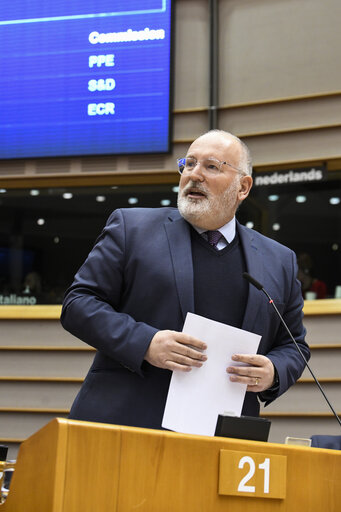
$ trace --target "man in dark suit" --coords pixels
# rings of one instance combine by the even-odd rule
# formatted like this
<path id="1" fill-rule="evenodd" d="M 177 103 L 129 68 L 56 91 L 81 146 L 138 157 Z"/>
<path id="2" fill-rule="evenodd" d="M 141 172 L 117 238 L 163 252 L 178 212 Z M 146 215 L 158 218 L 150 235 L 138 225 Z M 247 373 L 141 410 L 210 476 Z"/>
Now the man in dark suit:
<path id="1" fill-rule="evenodd" d="M 65 296 L 61 320 L 64 327 L 76 336 L 97 349 L 93 363 L 71 410 L 70 418 L 160 429 L 171 375 L 171 371 L 191 371 L 192 367 L 201 367 L 206 361 L 205 342 L 181 332 L 187 312 L 191 312 L 262 335 L 258 355 L 235 354 L 234 359 L 240 364 L 226 368 L 226 378 L 248 384 L 242 414 L 258 416 L 259 412 L 259 399 L 269 403 L 288 389 L 301 375 L 304 365 L 289 337 L 263 295 L 241 277 L 245 270 L 260 281 L 271 295 L 306 357 L 309 358 L 309 350 L 304 340 L 305 330 L 302 324 L 302 299 L 294 253 L 287 248 L 239 224 L 234 217 L 238 206 L 248 195 L 252 185 L 251 163 L 247 147 L 237 138 L 227 132 L 211 131 L 195 140 L 189 149 L 186 157 L 178 161 L 181 174 L 177 208 L 144 209 L 140 208 L 116 210 L 109 218 L 103 231 Z"/>

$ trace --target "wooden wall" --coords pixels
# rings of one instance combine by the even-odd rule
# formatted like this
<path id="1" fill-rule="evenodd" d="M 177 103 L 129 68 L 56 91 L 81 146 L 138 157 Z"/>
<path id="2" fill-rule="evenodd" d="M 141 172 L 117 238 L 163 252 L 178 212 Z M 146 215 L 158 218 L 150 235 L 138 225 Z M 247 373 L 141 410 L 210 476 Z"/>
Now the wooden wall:
<path id="1" fill-rule="evenodd" d="M 218 127 L 232 132 L 242 137 L 250 147 L 256 169 L 313 163 L 326 162 L 330 171 L 341 166 L 341 68 L 338 64 L 341 35 L 339 28 L 341 3 L 337 0 L 221 0 L 218 2 L 219 12 L 219 86 Z M 175 160 L 186 152 L 188 145 L 194 138 L 208 129 L 208 111 L 210 78 L 209 65 L 209 0 L 175 0 L 174 54 L 174 96 L 173 149 L 170 155 L 118 156 L 48 159 L 0 162 L 0 184 L 8 186 L 20 186 L 38 181 L 45 177 L 55 178 L 60 185 L 66 177 L 74 176 L 80 184 L 87 183 L 87 177 L 105 175 L 115 179 L 124 176 L 123 183 L 135 182 L 135 172 L 151 172 L 150 181 L 157 180 L 157 174 L 174 171 L 173 180 L 176 180 Z"/>

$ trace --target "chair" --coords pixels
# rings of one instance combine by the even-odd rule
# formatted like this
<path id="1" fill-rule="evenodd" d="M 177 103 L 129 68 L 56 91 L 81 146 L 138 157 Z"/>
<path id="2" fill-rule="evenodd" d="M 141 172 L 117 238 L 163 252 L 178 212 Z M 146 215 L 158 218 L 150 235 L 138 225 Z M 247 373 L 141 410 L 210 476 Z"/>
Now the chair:
<path id="1" fill-rule="evenodd" d="M 341 450 L 341 435 L 314 435 L 310 437 L 312 441 L 311 447 L 315 447 L 328 449 Z"/>

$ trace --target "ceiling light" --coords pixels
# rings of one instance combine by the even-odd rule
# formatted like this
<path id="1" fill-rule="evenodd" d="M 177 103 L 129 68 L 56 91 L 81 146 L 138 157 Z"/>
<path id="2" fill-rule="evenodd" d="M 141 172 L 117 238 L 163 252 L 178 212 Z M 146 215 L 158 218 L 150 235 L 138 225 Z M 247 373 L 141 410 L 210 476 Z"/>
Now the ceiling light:
<path id="1" fill-rule="evenodd" d="M 179 191 L 179 186 L 174 186 L 173 188 L 172 186 L 172 190 L 174 193 L 178 193 Z"/>
<path id="2" fill-rule="evenodd" d="M 331 197 L 329 200 L 329 202 L 331 205 L 335 205 L 339 204 L 341 200 L 340 199 L 339 197 Z"/>
<path id="3" fill-rule="evenodd" d="M 247 227 L 251 229 L 254 227 L 254 223 L 252 221 L 248 221 L 246 224 L 246 228 Z"/>
<path id="4" fill-rule="evenodd" d="M 272 227 L 273 230 L 275 231 L 279 231 L 280 229 L 280 224 L 278 223 L 274 223 Z"/>
<path id="5" fill-rule="evenodd" d="M 277 201 L 279 199 L 279 195 L 273 194 L 268 196 L 268 200 L 274 202 L 272 201 Z"/>
<path id="6" fill-rule="evenodd" d="M 40 217 L 37 221 L 37 223 L 39 226 L 43 226 L 45 223 L 45 219 L 41 218 Z"/>
<path id="7" fill-rule="evenodd" d="M 6 189 L 2 188 L 0 189 L 0 193 L 5 193 L 8 191 Z"/>
<path id="8" fill-rule="evenodd" d="M 162 199 L 160 202 L 161 205 L 164 206 L 169 206 L 171 203 L 172 202 L 168 199 Z"/>
<path id="9" fill-rule="evenodd" d="M 339 245 L 337 243 L 333 243 L 332 245 L 332 249 L 333 251 L 337 251 L 339 249 Z"/>
<path id="10" fill-rule="evenodd" d="M 96 201 L 99 202 L 104 202 L 106 199 L 106 197 L 102 195 L 98 195 L 97 197 L 96 195 Z"/>
<path id="11" fill-rule="evenodd" d="M 65 199 L 71 199 L 73 198 L 73 194 L 69 192 L 64 192 L 66 193 L 63 193 L 62 197 Z"/>
<path id="12" fill-rule="evenodd" d="M 134 197 L 130 197 L 128 200 L 128 203 L 132 205 L 135 204 L 139 203 L 138 202 L 138 198 Z"/>
<path id="13" fill-rule="evenodd" d="M 55 244 L 58 244 L 60 242 L 60 238 L 57 236 L 55 236 L 53 241 L 54 241 Z"/>
<path id="14" fill-rule="evenodd" d="M 31 189 L 30 191 L 30 195 L 33 196 L 38 196 L 40 193 L 40 191 L 36 189 Z"/>
<path id="15" fill-rule="evenodd" d="M 296 202 L 298 203 L 302 203 L 306 202 L 307 198 L 307 197 L 303 195 L 299 195 L 297 196 L 296 197 Z"/>

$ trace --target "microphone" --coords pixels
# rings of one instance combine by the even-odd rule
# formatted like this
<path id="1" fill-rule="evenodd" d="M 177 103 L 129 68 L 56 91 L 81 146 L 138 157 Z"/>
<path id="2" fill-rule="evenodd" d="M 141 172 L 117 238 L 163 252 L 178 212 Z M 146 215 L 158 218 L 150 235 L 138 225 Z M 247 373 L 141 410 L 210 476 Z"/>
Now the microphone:
<path id="1" fill-rule="evenodd" d="M 294 344 L 309 371 L 322 394 L 327 403 L 334 415 L 340 426 L 341 426 L 341 420 L 328 399 L 319 382 L 309 365 L 307 360 L 293 336 L 282 316 L 278 310 L 273 300 L 268 293 L 260 283 L 248 273 L 244 271 L 243 276 L 244 280 L 245 279 L 259 290 L 263 292 L 269 300 L 270 305 L 271 304 L 279 318 L 282 324 L 285 328 Z"/>

